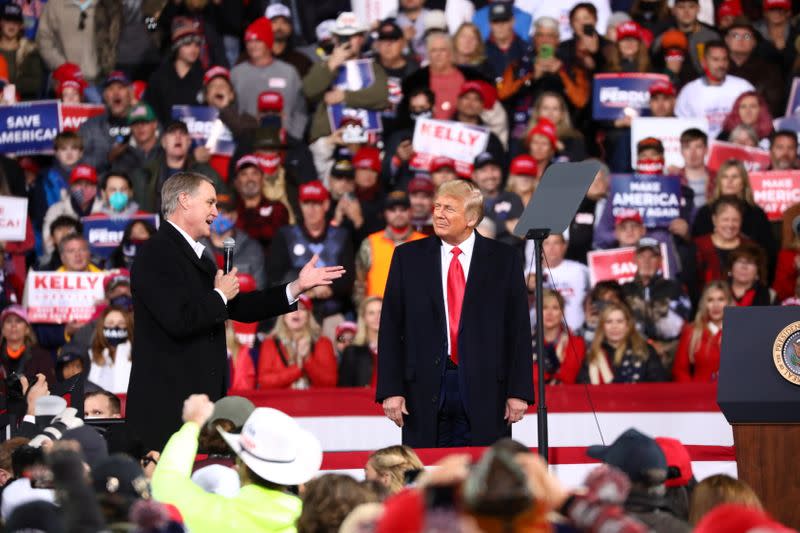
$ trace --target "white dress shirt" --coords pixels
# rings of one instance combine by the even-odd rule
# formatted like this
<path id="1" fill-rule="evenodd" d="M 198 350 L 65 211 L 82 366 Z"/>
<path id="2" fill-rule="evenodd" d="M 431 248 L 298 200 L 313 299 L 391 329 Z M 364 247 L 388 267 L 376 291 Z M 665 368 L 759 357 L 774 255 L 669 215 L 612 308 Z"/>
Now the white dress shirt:
<path id="1" fill-rule="evenodd" d="M 184 238 L 188 243 L 196 255 L 200 259 L 205 249 L 204 245 L 193 239 L 190 235 L 177 225 L 171 221 L 167 220 Z M 298 300 L 294 298 L 291 293 L 289 284 L 286 285 L 286 292 L 287 300 L 291 306 L 293 304 Z M 227 306 L 228 300 L 221 289 L 215 288 L 214 291 L 218 293 L 222 299 L 225 306 Z"/>
<path id="2" fill-rule="evenodd" d="M 451 355 L 450 340 L 450 331 L 448 305 L 447 290 L 447 280 L 450 263 L 453 258 L 452 250 L 456 247 L 442 241 L 441 250 L 441 261 L 442 285 L 446 325 L 446 334 L 448 346 L 448 355 Z M 475 240 L 475 232 L 473 231 L 467 239 L 457 246 L 463 252 L 456 257 L 460 262 L 464 272 L 465 284 L 468 278 L 470 266 L 474 248 Z"/>

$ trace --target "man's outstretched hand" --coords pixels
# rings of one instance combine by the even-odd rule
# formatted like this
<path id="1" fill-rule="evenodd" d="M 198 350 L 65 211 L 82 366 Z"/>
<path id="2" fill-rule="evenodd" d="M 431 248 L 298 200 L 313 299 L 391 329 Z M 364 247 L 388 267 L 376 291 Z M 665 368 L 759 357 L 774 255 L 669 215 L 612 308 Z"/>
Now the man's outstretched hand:
<path id="1" fill-rule="evenodd" d="M 315 287 L 329 285 L 335 280 L 341 278 L 345 272 L 344 266 L 316 267 L 319 257 L 316 253 L 311 259 L 301 270 L 297 279 L 290 284 L 290 290 L 294 299 L 304 292 Z"/>

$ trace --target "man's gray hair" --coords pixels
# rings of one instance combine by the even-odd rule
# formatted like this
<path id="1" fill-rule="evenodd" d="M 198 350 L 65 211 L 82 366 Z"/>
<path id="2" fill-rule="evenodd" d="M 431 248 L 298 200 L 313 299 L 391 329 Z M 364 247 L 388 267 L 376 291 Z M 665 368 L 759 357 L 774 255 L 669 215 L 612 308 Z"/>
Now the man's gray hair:
<path id="1" fill-rule="evenodd" d="M 547 16 L 543 16 L 536 19 L 534 23 L 534 35 L 537 30 L 542 29 L 550 29 L 560 33 L 560 29 L 559 22 L 554 18 Z"/>
<path id="2" fill-rule="evenodd" d="M 59 242 L 57 248 L 59 255 L 63 254 L 65 248 L 68 243 L 74 241 L 81 241 L 85 243 L 88 249 L 89 244 L 86 238 L 82 234 L 76 233 L 70 233 L 63 237 Z"/>
<path id="3" fill-rule="evenodd" d="M 177 173 L 165 181 L 162 187 L 161 196 L 162 212 L 164 217 L 167 218 L 177 209 L 179 196 L 183 193 L 192 196 L 196 194 L 201 183 L 205 181 L 214 187 L 214 182 L 211 178 L 199 173 L 188 171 L 183 171 Z"/>
<path id="4" fill-rule="evenodd" d="M 439 30 L 434 30 L 429 33 L 425 39 L 426 50 L 430 50 L 431 42 L 436 39 L 444 39 L 449 47 L 451 52 L 455 51 L 454 50 L 454 45 L 453 41 L 451 37 L 447 32 Z"/>

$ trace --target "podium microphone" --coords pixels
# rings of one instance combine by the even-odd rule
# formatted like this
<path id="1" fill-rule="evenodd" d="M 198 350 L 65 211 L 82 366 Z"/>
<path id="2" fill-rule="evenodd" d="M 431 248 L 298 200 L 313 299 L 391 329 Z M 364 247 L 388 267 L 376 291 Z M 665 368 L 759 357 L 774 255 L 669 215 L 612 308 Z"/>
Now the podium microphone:
<path id="1" fill-rule="evenodd" d="M 224 269 L 224 274 L 228 274 L 233 267 L 233 253 L 235 245 L 235 239 L 228 237 L 223 242 Z"/>

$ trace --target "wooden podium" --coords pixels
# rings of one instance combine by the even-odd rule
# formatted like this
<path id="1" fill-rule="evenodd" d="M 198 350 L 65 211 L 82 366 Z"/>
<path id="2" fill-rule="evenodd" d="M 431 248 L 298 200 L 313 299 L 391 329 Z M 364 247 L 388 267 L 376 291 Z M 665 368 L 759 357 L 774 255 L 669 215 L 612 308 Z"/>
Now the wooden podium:
<path id="1" fill-rule="evenodd" d="M 800 349 L 800 311 L 796 306 L 780 307 L 733 307 L 726 309 L 723 330 L 718 395 L 718 404 L 733 428 L 738 473 L 738 477 L 749 484 L 759 496 L 766 509 L 781 522 L 794 528 L 800 528 L 800 476 L 797 465 L 800 448 L 800 353 L 793 352 Z"/>

